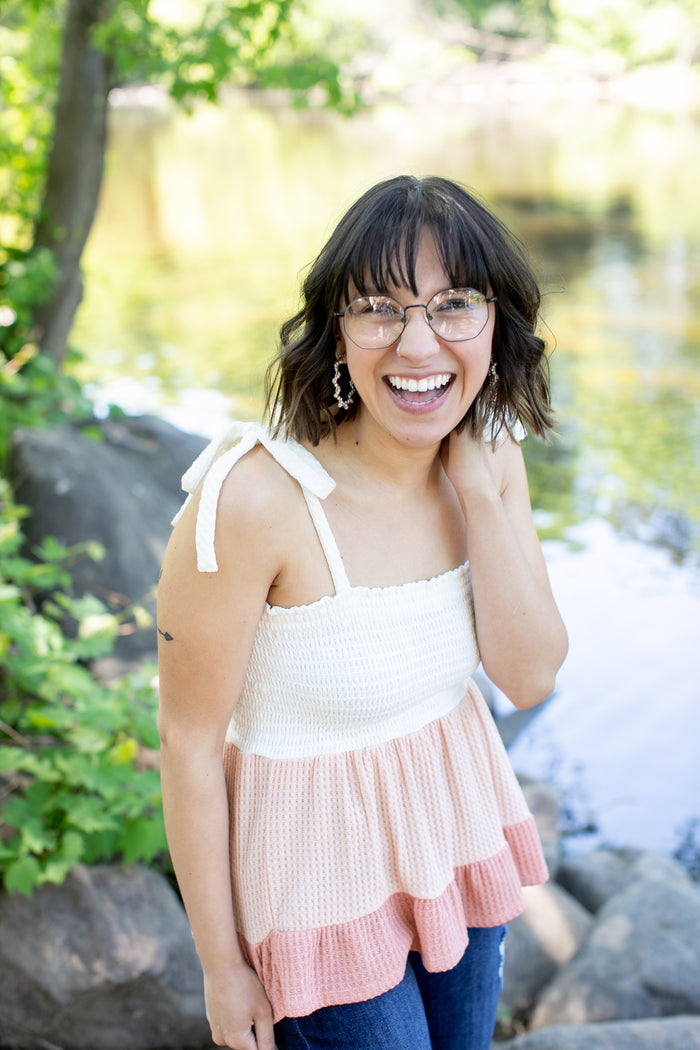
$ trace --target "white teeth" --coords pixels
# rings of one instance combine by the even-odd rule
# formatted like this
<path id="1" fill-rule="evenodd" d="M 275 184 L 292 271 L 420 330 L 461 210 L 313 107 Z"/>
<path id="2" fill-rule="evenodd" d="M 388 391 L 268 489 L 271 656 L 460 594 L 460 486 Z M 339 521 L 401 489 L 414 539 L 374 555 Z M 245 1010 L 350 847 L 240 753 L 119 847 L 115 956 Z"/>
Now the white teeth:
<path id="1" fill-rule="evenodd" d="M 419 380 L 404 377 L 394 376 L 387 376 L 388 380 L 393 388 L 410 392 L 425 392 L 429 390 L 440 389 L 449 383 L 452 375 L 445 373 L 423 378 Z"/>

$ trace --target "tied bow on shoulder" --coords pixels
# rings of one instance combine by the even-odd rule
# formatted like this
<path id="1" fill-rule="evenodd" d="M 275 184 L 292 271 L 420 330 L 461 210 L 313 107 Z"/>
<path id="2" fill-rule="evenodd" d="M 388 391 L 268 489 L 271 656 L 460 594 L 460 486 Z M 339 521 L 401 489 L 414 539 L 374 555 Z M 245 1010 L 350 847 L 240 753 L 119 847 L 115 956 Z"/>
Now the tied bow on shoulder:
<path id="1" fill-rule="evenodd" d="M 214 545 L 218 499 L 224 481 L 235 463 L 257 444 L 261 444 L 287 473 L 294 477 L 303 489 L 320 499 L 325 499 L 334 487 L 335 483 L 315 457 L 297 442 L 272 436 L 262 424 L 235 422 L 219 437 L 211 441 L 182 477 L 182 488 L 189 495 L 173 520 L 173 525 L 177 522 L 201 484 L 201 495 L 196 524 L 196 549 L 198 571 L 215 573 L 218 569 Z"/>

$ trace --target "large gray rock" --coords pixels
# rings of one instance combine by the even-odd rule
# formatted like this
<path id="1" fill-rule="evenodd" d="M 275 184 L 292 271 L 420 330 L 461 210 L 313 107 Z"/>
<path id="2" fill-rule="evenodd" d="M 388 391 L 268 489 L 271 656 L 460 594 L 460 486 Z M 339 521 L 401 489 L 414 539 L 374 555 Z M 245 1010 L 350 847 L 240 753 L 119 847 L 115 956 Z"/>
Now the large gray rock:
<path id="1" fill-rule="evenodd" d="M 661 1020 L 648 1020 L 579 1025 L 561 1025 L 525 1035 L 498 1045 L 498 1050 L 700 1050 L 700 1017 L 680 1016 Z"/>
<path id="2" fill-rule="evenodd" d="M 590 852 L 571 855 L 563 860 L 557 873 L 557 881 L 589 911 L 595 913 L 624 885 L 630 869 L 642 856 L 643 851 L 631 848 L 621 848 L 609 849 L 601 848 Z"/>
<path id="3" fill-rule="evenodd" d="M 509 924 L 506 946 L 503 989 L 501 995 L 501 1004 L 512 1014 L 528 1013 L 542 989 L 558 970 L 574 956 L 593 922 L 591 914 L 554 882 L 541 886 L 529 887 L 524 890 L 527 903 L 526 910 Z"/>
<path id="4" fill-rule="evenodd" d="M 559 826 L 561 811 L 561 794 L 555 786 L 547 782 L 520 775 L 518 778 L 527 804 L 535 819 L 550 877 L 556 879 L 561 859 L 561 836 Z"/>
<path id="5" fill-rule="evenodd" d="M 10 470 L 18 502 L 29 506 L 32 515 L 22 523 L 31 546 L 51 534 L 70 545 L 96 539 L 104 545 L 105 557 L 100 563 L 82 556 L 72 567 L 76 594 L 94 593 L 115 609 L 146 599 L 148 607 L 154 608 L 153 593 L 170 531 L 170 521 L 183 500 L 179 478 L 206 444 L 206 439 L 181 432 L 163 421 L 150 417 L 127 417 L 119 421 L 104 421 L 98 424 L 104 440 L 89 438 L 80 427 L 65 425 L 47 430 L 19 428 L 13 436 Z M 155 651 L 155 629 L 134 632 L 118 641 L 117 652 L 120 656 Z"/>
<path id="6" fill-rule="evenodd" d="M 151 870 L 135 865 L 125 869 L 115 865 L 76 868 L 61 887 L 44 885 L 31 900 L 14 895 L 0 894 L 0 1045 L 19 1050 L 45 1050 L 50 1045 L 71 1050 L 148 1050 L 212 1046 L 204 1009 L 201 971 L 184 910 L 166 879 Z"/>
<path id="7" fill-rule="evenodd" d="M 678 864 L 660 855 L 645 854 L 630 869 L 627 884 L 601 908 L 596 921 L 578 953 L 553 979 L 543 993 L 532 1015 L 531 1028 L 538 1029 L 561 1023 L 583 1024 L 588 1022 L 644 1018 L 700 1013 L 700 898 L 694 885 Z"/>

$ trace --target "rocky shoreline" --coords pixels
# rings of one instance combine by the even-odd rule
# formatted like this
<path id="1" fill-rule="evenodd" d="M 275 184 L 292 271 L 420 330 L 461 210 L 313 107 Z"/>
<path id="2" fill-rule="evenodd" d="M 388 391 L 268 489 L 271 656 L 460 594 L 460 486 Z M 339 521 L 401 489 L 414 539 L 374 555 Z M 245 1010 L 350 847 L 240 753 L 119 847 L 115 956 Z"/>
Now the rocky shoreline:
<path id="1" fill-rule="evenodd" d="M 560 799 L 552 786 L 534 780 L 523 785 L 535 814 L 552 874 L 550 883 L 526 890 L 526 911 L 509 925 L 496 1047 L 514 1050 L 691 1050 L 700 1047 L 700 897 L 694 884 L 679 865 L 662 855 L 631 849 L 603 849 L 562 858 L 558 824 Z M 205 1014 L 201 972 L 184 910 L 168 878 L 141 865 L 115 865 L 77 866 L 62 886 L 43 886 L 31 900 L 0 893 L 0 1047 L 4 1050 L 211 1050 Z"/>
<path id="2" fill-rule="evenodd" d="M 565 854 L 561 832 L 563 800 L 551 784 L 527 780 L 523 785 L 540 830 L 551 875 L 550 883 L 526 891 L 527 910 L 510 924 L 497 1044 L 512 1050 L 645 1050 L 700 1050 L 700 898 L 695 884 L 679 864 L 660 854 L 630 848 L 604 849 Z M 150 1050 L 211 1047 L 204 1011 L 200 970 L 184 911 L 169 879 L 141 865 L 77 867 L 62 886 L 43 885 L 32 900 L 0 893 L 0 1049 L 9 1050 Z M 173 516 L 182 499 L 177 480 L 207 442 L 148 416 L 99 423 L 103 439 L 96 442 L 75 426 L 16 432 L 10 470 L 18 501 L 33 509 L 25 529 L 31 546 L 48 534 L 70 543 L 98 539 L 108 551 L 104 562 L 79 561 L 73 569 L 76 588 L 122 604 L 141 601 L 153 592 Z M 121 639 L 115 657 L 97 669 L 108 678 L 154 654 L 156 633 L 152 627 Z"/>
<path id="3" fill-rule="evenodd" d="M 501 1005 L 501 1031 L 521 1029 L 525 1033 L 500 1045 L 513 1050 L 624 1050 L 628 1047 L 685 1050 L 700 1046 L 700 898 L 695 884 L 681 866 L 664 855 L 630 848 L 601 849 L 555 857 L 562 844 L 552 828 L 559 815 L 557 794 L 550 786 L 535 782 L 525 789 L 547 849 L 552 880 L 544 886 L 526 889 L 527 910 L 510 924 Z"/>

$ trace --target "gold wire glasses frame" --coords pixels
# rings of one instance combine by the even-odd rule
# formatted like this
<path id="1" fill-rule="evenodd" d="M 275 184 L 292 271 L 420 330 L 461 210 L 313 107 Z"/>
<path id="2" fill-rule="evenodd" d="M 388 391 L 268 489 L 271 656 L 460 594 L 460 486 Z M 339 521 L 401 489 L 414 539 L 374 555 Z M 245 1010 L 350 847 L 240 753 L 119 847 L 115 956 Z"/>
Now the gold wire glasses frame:
<path id="1" fill-rule="evenodd" d="M 408 321 L 407 311 L 414 308 L 424 309 L 428 325 L 439 338 L 452 342 L 474 339 L 482 332 L 488 320 L 488 304 L 497 301 L 497 296 L 487 297 L 482 293 L 472 288 L 444 289 L 436 294 L 425 304 L 410 304 L 404 307 L 392 297 L 385 295 L 371 295 L 359 297 L 350 302 L 344 311 L 335 311 L 333 317 L 343 318 L 343 327 L 349 339 L 361 349 L 382 349 L 391 346 L 401 335 Z"/>

